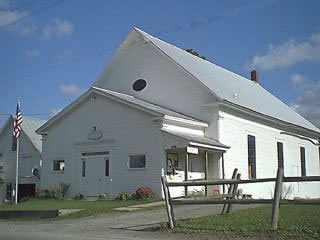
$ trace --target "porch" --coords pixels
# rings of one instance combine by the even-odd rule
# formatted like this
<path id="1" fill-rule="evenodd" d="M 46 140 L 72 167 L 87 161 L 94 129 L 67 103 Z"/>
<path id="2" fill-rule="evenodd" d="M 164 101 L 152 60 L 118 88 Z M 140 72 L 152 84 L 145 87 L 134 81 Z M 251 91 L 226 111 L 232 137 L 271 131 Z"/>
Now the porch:
<path id="1" fill-rule="evenodd" d="M 167 177 L 167 182 L 179 182 L 197 180 L 224 179 L 225 176 L 224 171 L 224 159 L 223 154 L 229 147 L 226 146 L 213 139 L 202 136 L 178 132 L 169 131 L 163 131 L 166 156 L 166 168 L 164 173 Z M 170 193 L 173 198 L 177 197 L 202 195 L 211 196 L 217 194 L 224 193 L 225 189 L 218 186 L 191 186 L 187 187 L 175 187 L 170 189 Z"/>

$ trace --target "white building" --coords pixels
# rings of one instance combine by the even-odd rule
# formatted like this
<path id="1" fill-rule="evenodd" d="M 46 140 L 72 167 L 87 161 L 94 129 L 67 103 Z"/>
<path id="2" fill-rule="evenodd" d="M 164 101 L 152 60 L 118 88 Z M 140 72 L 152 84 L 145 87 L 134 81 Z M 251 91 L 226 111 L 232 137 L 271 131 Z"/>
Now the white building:
<path id="1" fill-rule="evenodd" d="M 234 168 L 238 168 L 243 178 L 254 178 L 275 177 L 279 165 L 284 168 L 285 176 L 320 175 L 319 156 L 319 142 L 320 130 L 302 117 L 262 87 L 253 72 L 251 80 L 245 78 L 160 40 L 138 29 L 134 28 L 127 38 L 120 46 L 111 61 L 91 88 L 78 99 L 37 130 L 43 137 L 43 170 L 42 186 L 47 187 L 62 181 L 71 184 L 70 196 L 81 193 L 89 197 L 107 193 L 114 196 L 123 191 L 132 192 L 143 186 L 150 187 L 160 198 L 161 194 L 160 176 L 169 173 L 172 181 L 181 181 L 185 179 L 214 178 L 230 178 Z M 290 197 L 320 197 L 320 183 L 291 184 L 294 190 Z M 273 184 L 240 185 L 244 193 L 251 194 L 255 197 L 270 197 L 273 190 Z M 175 195 L 183 194 L 184 189 L 176 189 Z M 212 194 L 213 189 L 209 188 L 207 193 Z M 172 175 L 172 165 L 176 175 Z"/>
<path id="2" fill-rule="evenodd" d="M 35 130 L 46 122 L 43 120 L 30 118 L 23 116 L 23 121 L 21 125 L 22 131 L 19 140 L 19 179 L 18 198 L 20 199 L 27 196 L 34 196 L 36 188 L 40 188 L 40 178 L 41 156 L 42 144 L 41 137 L 35 133 Z M 11 200 L 13 196 L 13 190 L 15 189 L 16 177 L 16 157 L 17 143 L 16 139 L 13 135 L 13 118 L 11 115 L 8 120 L 1 130 L 0 135 L 0 165 L 4 167 L 5 173 L 1 176 L 5 182 L 1 189 L 1 199 Z"/>

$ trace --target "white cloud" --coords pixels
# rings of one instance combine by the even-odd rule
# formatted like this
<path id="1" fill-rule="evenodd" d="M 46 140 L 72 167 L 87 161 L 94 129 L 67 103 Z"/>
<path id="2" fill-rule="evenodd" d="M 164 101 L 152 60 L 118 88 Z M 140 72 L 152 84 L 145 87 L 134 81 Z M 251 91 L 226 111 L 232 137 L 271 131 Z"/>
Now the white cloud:
<path id="1" fill-rule="evenodd" d="M 17 21 L 18 21 L 28 15 L 28 12 L 15 10 L 14 11 L 6 10 L 2 10 L 4 11 L 0 11 L 0 27 L 3 27 L 4 30 L 19 34 L 20 35 L 27 36 L 35 32 L 37 28 L 36 28 L 35 24 L 31 21 L 25 22 L 24 21 L 15 23 Z"/>
<path id="2" fill-rule="evenodd" d="M 247 67 L 251 69 L 255 68 L 263 70 L 269 70 L 283 67 L 287 67 L 303 61 L 320 61 L 320 33 L 313 34 L 307 39 L 305 41 L 299 42 L 293 39 L 286 42 L 280 45 L 276 46 L 270 44 L 267 54 L 263 55 L 257 55 L 253 58 L 252 62 L 247 64 Z"/>
<path id="3" fill-rule="evenodd" d="M 308 89 L 297 99 L 296 103 L 292 104 L 291 107 L 307 119 L 320 128 L 320 81 L 316 83 L 312 83 L 308 84 Z"/>
<path id="4" fill-rule="evenodd" d="M 305 75 L 299 74 L 294 74 L 290 76 L 290 80 L 294 89 L 298 91 L 304 91 L 311 88 L 311 87 L 314 83 L 311 82 Z"/>
<path id="5" fill-rule="evenodd" d="M 27 12 L 23 12 L 15 10 L 16 11 L 8 11 L 4 10 L 6 11 L 0 11 L 0 27 L 3 27 L 20 19 L 26 16 L 27 14 Z"/>
<path id="6" fill-rule="evenodd" d="M 31 58 L 35 57 L 40 56 L 40 52 L 37 50 L 25 50 L 24 53 L 24 55 L 30 58 Z"/>
<path id="7" fill-rule="evenodd" d="M 75 85 L 71 85 L 73 84 L 69 85 L 61 85 L 60 87 L 60 91 L 65 94 L 73 96 L 78 96 L 82 94 L 82 93 L 86 90 Z"/>
<path id="8" fill-rule="evenodd" d="M 45 26 L 42 31 L 42 37 L 45 39 L 49 38 L 53 36 L 64 36 L 71 35 L 74 29 L 74 26 L 70 21 L 66 20 L 61 20 L 57 18 L 52 18 L 54 19 L 51 19 L 50 23 Z"/>

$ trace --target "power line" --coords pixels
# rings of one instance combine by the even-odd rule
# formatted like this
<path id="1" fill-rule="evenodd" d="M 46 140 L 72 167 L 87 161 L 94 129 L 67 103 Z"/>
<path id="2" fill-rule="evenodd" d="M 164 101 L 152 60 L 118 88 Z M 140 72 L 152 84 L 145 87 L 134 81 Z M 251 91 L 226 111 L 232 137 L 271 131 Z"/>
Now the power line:
<path id="1" fill-rule="evenodd" d="M 221 11 L 213 15 L 207 17 L 201 20 L 192 22 L 187 24 L 177 25 L 161 31 L 155 34 L 155 36 L 168 36 L 178 32 L 184 31 L 190 28 L 193 29 L 201 27 L 204 25 L 208 25 L 214 22 L 222 20 L 225 18 L 237 15 L 253 8 L 262 7 L 268 4 L 272 4 L 271 3 L 276 0 L 267 1 L 261 0 L 254 3 L 245 4 L 236 8 L 224 11 Z M 105 49 L 95 49 L 87 51 L 87 53 L 82 56 L 77 57 L 68 62 L 57 63 L 49 66 L 49 71 L 58 69 L 67 65 L 81 63 L 85 62 L 89 62 L 97 58 L 97 57 L 106 55 L 108 53 L 113 51 L 118 48 L 118 45 Z M 48 72 L 48 69 L 44 70 L 39 68 L 29 71 L 29 76 L 26 78 L 32 78 L 36 77 L 43 72 Z M 139 44 L 144 43 L 144 41 L 138 41 L 135 43 Z M 124 51 L 132 47 L 124 48 L 120 51 Z M 60 0 L 59 2 L 65 0 Z"/>
<path id="2" fill-rule="evenodd" d="M 57 5 L 62 2 L 66 0 L 59 0 L 55 2 L 39 9 L 30 13 L 31 14 L 28 14 L 20 18 L 15 21 L 14 21 L 2 26 L 0 26 L 0 30 L 1 29 L 7 28 L 7 27 L 22 21 L 25 20 L 25 19 L 37 14 L 50 8 L 56 5 Z"/>
<path id="3" fill-rule="evenodd" d="M 34 0 L 29 2 L 28 2 L 18 6 L 14 8 L 7 10 L 11 12 L 14 11 L 18 10 L 25 7 L 29 5 L 31 5 L 39 0 Z"/>

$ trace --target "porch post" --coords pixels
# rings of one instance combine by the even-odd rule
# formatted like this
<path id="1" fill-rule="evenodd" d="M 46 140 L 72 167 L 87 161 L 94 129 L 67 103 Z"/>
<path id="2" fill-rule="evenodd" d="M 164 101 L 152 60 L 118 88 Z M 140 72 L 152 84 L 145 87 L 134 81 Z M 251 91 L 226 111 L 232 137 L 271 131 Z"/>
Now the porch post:
<path id="1" fill-rule="evenodd" d="M 186 149 L 186 153 L 185 168 L 185 181 L 188 181 L 188 177 L 189 167 L 188 168 L 189 164 L 189 153 L 187 151 L 187 147 Z M 189 195 L 188 194 L 188 188 L 189 187 L 185 186 L 185 196 Z"/>
<path id="2" fill-rule="evenodd" d="M 209 151 L 205 150 L 205 180 L 208 180 L 208 170 L 209 172 L 208 165 L 208 152 Z M 206 184 L 205 189 L 205 195 L 208 196 L 208 187 Z"/>
<path id="3" fill-rule="evenodd" d="M 223 151 L 221 155 L 223 156 L 221 156 L 222 166 L 222 179 L 225 179 L 225 173 L 224 158 L 224 154 Z M 223 183 L 223 193 L 225 193 L 225 186 Z"/>

